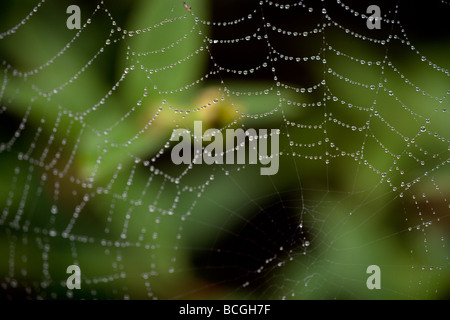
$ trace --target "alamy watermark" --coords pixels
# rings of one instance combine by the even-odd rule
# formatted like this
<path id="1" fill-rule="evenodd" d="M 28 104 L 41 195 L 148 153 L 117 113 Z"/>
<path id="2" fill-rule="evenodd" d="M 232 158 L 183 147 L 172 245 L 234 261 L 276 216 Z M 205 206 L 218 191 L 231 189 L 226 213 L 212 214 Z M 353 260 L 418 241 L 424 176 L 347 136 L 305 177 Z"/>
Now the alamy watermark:
<path id="1" fill-rule="evenodd" d="M 81 289 L 81 270 L 79 266 L 75 265 L 71 265 L 67 267 L 66 272 L 66 273 L 71 274 L 68 278 L 67 277 L 66 284 L 67 288 L 71 290 L 76 289 Z"/>
<path id="2" fill-rule="evenodd" d="M 79 6 L 75 5 L 71 5 L 67 7 L 66 12 L 68 14 L 72 14 L 67 18 L 66 22 L 66 25 L 68 29 L 80 29 L 81 27 L 81 11 Z"/>
<path id="3" fill-rule="evenodd" d="M 366 272 L 367 274 L 371 274 L 368 278 L 366 282 L 366 285 L 369 290 L 377 289 L 381 289 L 381 271 L 379 266 L 377 265 L 370 265 L 369 267 L 368 265 Z"/>
<path id="4" fill-rule="evenodd" d="M 279 168 L 279 129 L 271 129 L 269 134 L 268 129 L 259 129 L 258 133 L 255 129 L 226 129 L 224 137 L 222 131 L 215 129 L 208 129 L 203 133 L 201 121 L 195 121 L 193 135 L 194 141 L 192 147 L 192 139 L 191 132 L 186 129 L 178 129 L 174 130 L 170 139 L 172 141 L 181 141 L 173 147 L 171 154 L 171 158 L 174 164 L 178 165 L 183 164 L 200 164 L 204 163 L 208 165 L 215 164 L 258 164 L 269 166 L 260 168 L 260 175 L 273 175 L 277 173 Z M 203 148 L 203 141 L 210 141 L 214 140 Z M 268 145 L 270 139 L 270 150 L 271 154 L 268 154 Z M 248 154 L 248 162 L 246 162 L 246 154 Z M 224 138 L 225 138 L 225 152 L 224 149 Z"/>
<path id="5" fill-rule="evenodd" d="M 367 22 L 366 22 L 368 29 L 372 30 L 375 29 L 381 29 L 381 10 L 379 6 L 375 5 L 370 5 L 367 9 L 366 13 L 371 15 L 367 18 Z"/>

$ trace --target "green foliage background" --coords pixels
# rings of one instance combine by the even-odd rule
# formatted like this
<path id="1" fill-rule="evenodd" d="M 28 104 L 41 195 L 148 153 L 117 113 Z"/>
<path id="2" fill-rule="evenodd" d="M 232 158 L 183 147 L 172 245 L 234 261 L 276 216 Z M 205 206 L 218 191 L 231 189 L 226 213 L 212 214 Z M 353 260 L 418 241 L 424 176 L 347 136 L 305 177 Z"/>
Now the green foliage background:
<path id="1" fill-rule="evenodd" d="M 25 116 L 25 128 L 15 142 L 0 154 L 0 205 L 6 208 L 11 189 L 14 193 L 7 220 L 0 227 L 0 273 L 6 297 L 74 298 L 281 298 L 289 292 L 288 298 L 314 299 L 349 298 L 377 299 L 444 298 L 449 294 L 448 250 L 449 210 L 447 198 L 450 190 L 448 163 L 432 170 L 448 159 L 448 100 L 436 101 L 409 86 L 393 71 L 349 60 L 343 55 L 327 54 L 326 68 L 317 63 L 307 64 L 308 84 L 320 82 L 325 75 L 328 86 L 334 94 L 357 106 L 378 110 L 395 131 L 369 113 L 342 107 L 341 101 L 328 100 L 326 113 L 360 127 L 371 121 L 371 130 L 390 152 L 403 155 L 393 166 L 392 157 L 364 133 L 331 124 L 327 129 L 328 135 L 348 155 L 365 146 L 365 157 L 375 170 L 346 156 L 331 159 L 331 164 L 292 156 L 289 140 L 310 143 L 326 138 L 322 130 L 285 128 L 281 112 L 254 119 L 240 115 L 268 113 L 279 104 L 280 97 L 310 103 L 322 99 L 323 90 L 304 96 L 263 79 L 225 79 L 226 88 L 242 92 L 263 92 L 270 86 L 276 87 L 269 94 L 232 96 L 204 110 L 187 115 L 184 111 L 205 105 L 227 93 L 217 79 L 201 82 L 188 90 L 160 96 L 157 91 L 180 88 L 201 78 L 208 70 L 209 57 L 203 37 L 194 29 L 194 16 L 185 11 L 180 1 L 104 1 L 106 6 L 122 31 L 114 30 L 111 45 L 105 42 L 112 27 L 110 18 L 101 10 L 92 17 L 87 16 L 97 4 L 86 1 L 80 3 L 83 22 L 92 19 L 70 46 L 48 66 L 26 79 L 12 75 L 12 70 L 31 70 L 44 64 L 67 45 L 78 31 L 65 28 L 67 1 L 49 1 L 14 34 L 0 41 L 0 56 L 4 62 L 0 76 L 7 76 L 1 101 L 8 109 L 1 116 L 0 138 L 5 147 Z M 193 120 L 204 120 L 204 127 L 222 128 L 234 121 L 248 128 L 282 128 L 280 173 L 272 177 L 260 176 L 255 166 L 238 171 L 234 168 L 196 167 L 177 184 L 162 175 L 155 174 L 145 194 L 151 159 L 163 148 L 175 126 L 192 128 Z M 212 251 L 216 242 L 239 233 L 259 211 L 275 203 L 298 217 L 302 211 L 311 246 L 306 249 L 293 248 L 292 261 L 280 255 L 255 282 L 260 284 L 242 288 L 245 279 L 218 280 L 216 273 L 197 260 Z M 433 70 L 410 50 L 395 42 L 388 48 L 389 59 L 418 86 L 432 95 L 440 96 L 449 90 L 449 78 Z M 338 30 L 329 30 L 326 38 L 336 48 L 366 61 L 382 61 L 386 52 L 378 45 L 355 39 Z M 3 30 L 16 24 L 34 7 L 35 1 L 8 1 L 1 4 L 0 17 Z M 444 40 L 427 42 L 419 37 L 417 46 L 429 60 L 448 69 L 449 35 Z M 293 123 L 322 123 L 325 109 L 284 106 L 285 116 Z M 83 273 L 83 290 L 67 294 L 65 268 L 74 262 L 74 251 Z M 367 291 L 365 270 L 371 263 L 381 266 L 383 290 Z M 327 67 L 360 83 L 385 83 L 401 100 L 401 104 L 381 89 L 364 88 L 328 74 Z M 194 0 L 190 3 L 196 16 L 206 20 L 213 18 L 213 2 Z M 155 167 L 170 176 L 177 176 L 182 170 L 163 157 L 154 161 Z M 183 62 L 151 75 L 139 71 L 139 63 L 158 69 L 188 57 L 201 47 L 205 50 Z M 127 67 L 129 71 L 126 78 L 98 110 L 81 115 L 100 101 L 119 79 Z M 64 238 L 63 233 L 84 196 L 88 199 L 70 233 L 74 238 Z M 136 52 L 156 50 L 168 46 L 179 38 L 179 44 L 160 53 L 141 57 L 131 56 L 129 48 Z M 400 191 L 392 188 L 416 177 L 422 179 L 400 198 Z M 288 232 L 275 228 L 266 235 L 291 244 Z M 102 46 L 105 50 L 75 79 L 62 88 L 57 88 L 78 73 Z M 324 144 L 304 150 L 306 155 L 323 155 L 331 150 Z M 42 130 L 31 155 L 35 163 L 23 159 L 38 129 Z M 73 149 L 77 150 L 65 175 L 61 179 L 52 169 L 63 171 Z M 58 215 L 51 215 L 55 197 L 55 183 L 59 183 Z M 311 37 L 312 52 L 321 47 L 321 37 Z M 202 196 L 197 198 L 200 186 L 214 174 Z M 212 26 L 199 24 L 203 35 L 212 35 Z M 283 194 L 297 194 L 296 200 L 283 204 Z M 153 124 L 137 139 L 132 139 L 151 119 Z M 50 164 L 60 145 L 64 145 L 56 165 Z M 138 35 L 122 37 L 124 30 L 142 30 Z M 416 138 L 416 145 L 405 142 L 399 134 Z M 425 165 L 421 166 L 407 153 L 424 158 Z M 160 223 L 149 209 L 156 202 Z M 49 248 L 47 267 L 42 257 L 46 244 Z M 424 124 L 431 134 L 416 136 Z M 22 209 L 20 199 L 25 189 L 29 192 Z M 125 221 L 128 225 L 126 240 L 121 238 Z M 54 140 L 40 166 L 49 139 Z M 109 224 L 111 203 L 115 203 L 113 218 Z M 18 226 L 14 222 L 21 209 L 23 213 Z M 138 238 L 143 227 L 147 230 L 143 241 Z M 279 213 L 267 210 L 268 220 Z M 152 244 L 147 248 L 136 246 L 138 242 Z M 104 189 L 117 174 L 108 193 Z M 10 257 L 12 242 L 15 246 L 15 257 Z M 187 16 L 171 23 L 165 19 Z M 419 147 L 429 151 L 425 158 Z M 388 173 L 384 179 L 376 170 Z M 55 229 L 57 237 L 46 234 Z M 145 87 L 149 96 L 141 98 Z M 420 229 L 407 231 L 418 224 Z M 134 107 L 134 112 L 123 118 Z"/>

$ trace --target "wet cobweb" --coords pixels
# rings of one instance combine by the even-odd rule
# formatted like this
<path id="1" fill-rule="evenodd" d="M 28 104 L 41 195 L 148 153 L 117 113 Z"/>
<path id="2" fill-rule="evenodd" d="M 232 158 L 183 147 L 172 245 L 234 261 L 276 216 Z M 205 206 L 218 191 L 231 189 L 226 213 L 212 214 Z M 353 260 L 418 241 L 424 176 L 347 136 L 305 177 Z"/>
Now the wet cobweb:
<path id="1" fill-rule="evenodd" d="M 450 35 L 447 24 L 450 7 L 447 1 L 285 1 L 189 0 L 190 12 L 178 1 L 131 1 L 124 3 L 81 1 L 81 29 L 66 29 L 68 1 L 21 1 L 3 1 L 0 10 L 0 86 L 0 297 L 10 299 L 336 299 L 445 299 L 450 296 L 449 243 L 450 218 L 449 69 Z M 193 127 L 194 121 L 202 121 L 203 129 L 279 129 L 279 169 L 276 175 L 260 175 L 260 164 L 175 165 L 171 159 L 173 130 Z M 366 284 L 369 265 L 381 267 L 381 290 L 370 290 Z M 381 29 L 369 29 L 367 7 L 373 3 L 381 8 Z M 70 264 L 81 268 L 81 289 L 68 289 L 66 282 Z"/>

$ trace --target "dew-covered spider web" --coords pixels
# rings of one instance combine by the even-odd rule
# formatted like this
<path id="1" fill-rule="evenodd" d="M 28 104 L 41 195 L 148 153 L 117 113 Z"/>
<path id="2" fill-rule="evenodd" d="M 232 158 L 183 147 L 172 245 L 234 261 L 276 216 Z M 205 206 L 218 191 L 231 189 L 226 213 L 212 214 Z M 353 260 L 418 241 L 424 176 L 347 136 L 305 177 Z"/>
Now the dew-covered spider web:
<path id="1" fill-rule="evenodd" d="M 231 299 L 444 299 L 450 296 L 449 250 L 450 132 L 449 128 L 450 58 L 449 5 L 447 1 L 306 1 L 236 1 L 177 0 L 127 1 L 2 1 L 0 36 L 0 297 L 12 299 Z M 169 140 L 174 129 L 192 129 L 195 121 L 202 121 L 203 129 L 280 129 L 279 169 L 276 175 L 260 175 L 260 164 L 175 165 L 170 158 L 175 142 Z M 66 7 L 75 4 L 81 9 L 81 29 L 68 29 Z M 373 3 L 381 8 L 381 29 L 369 29 L 367 7 Z M 367 288 L 367 268 L 373 264 L 380 267 L 381 289 Z M 81 289 L 69 289 L 66 284 L 70 264 L 81 269 Z"/>

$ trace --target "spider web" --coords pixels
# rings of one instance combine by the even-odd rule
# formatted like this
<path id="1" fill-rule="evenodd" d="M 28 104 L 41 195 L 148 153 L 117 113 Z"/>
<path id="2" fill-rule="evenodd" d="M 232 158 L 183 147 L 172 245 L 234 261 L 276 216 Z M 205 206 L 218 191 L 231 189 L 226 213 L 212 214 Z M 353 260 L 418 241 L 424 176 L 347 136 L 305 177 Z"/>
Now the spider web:
<path id="1" fill-rule="evenodd" d="M 179 1 L 137 1 L 130 4 L 80 2 L 83 22 L 80 30 L 66 30 L 68 1 L 2 3 L 2 16 L 8 16 L 0 31 L 1 68 L 0 219 L 1 285 L 2 297 L 35 299 L 96 298 L 131 299 L 217 298 L 320 299 L 375 298 L 440 299 L 449 297 L 449 148 L 448 114 L 449 76 L 448 65 L 449 35 L 443 21 L 449 10 L 447 1 L 421 2 L 377 2 L 382 11 L 382 29 L 370 30 L 366 27 L 368 3 L 352 1 L 228 1 L 224 3 L 191 0 L 189 13 Z M 258 165 L 174 165 L 170 160 L 172 130 L 192 127 L 195 120 L 202 120 L 203 129 L 280 129 L 279 173 L 261 177 Z M 66 288 L 67 267 L 74 264 L 81 268 L 82 290 Z M 368 290 L 366 267 L 376 264 L 381 268 L 381 290 Z"/>

